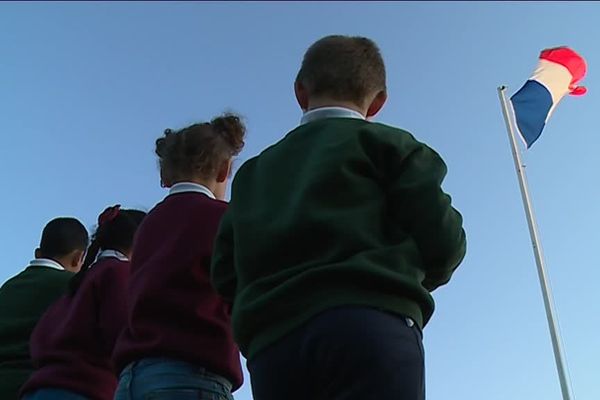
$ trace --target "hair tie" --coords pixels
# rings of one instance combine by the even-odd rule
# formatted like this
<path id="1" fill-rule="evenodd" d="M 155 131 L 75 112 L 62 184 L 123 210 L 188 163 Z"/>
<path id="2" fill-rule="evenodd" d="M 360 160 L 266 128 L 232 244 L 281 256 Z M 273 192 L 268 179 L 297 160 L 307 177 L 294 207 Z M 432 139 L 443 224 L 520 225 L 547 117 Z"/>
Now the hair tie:
<path id="1" fill-rule="evenodd" d="M 115 219 L 119 214 L 120 208 L 121 207 L 118 203 L 117 205 L 110 207 L 106 208 L 100 215 L 98 218 L 98 226 L 101 226 Z"/>

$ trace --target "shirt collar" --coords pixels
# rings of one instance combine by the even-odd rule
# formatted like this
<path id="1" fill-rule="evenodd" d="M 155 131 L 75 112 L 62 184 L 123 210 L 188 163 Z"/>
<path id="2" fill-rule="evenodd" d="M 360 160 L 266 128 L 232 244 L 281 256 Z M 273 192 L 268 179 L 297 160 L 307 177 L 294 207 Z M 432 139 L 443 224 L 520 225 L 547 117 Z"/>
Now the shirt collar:
<path id="1" fill-rule="evenodd" d="M 207 196 L 212 199 L 216 198 L 209 188 L 203 185 L 191 182 L 182 182 L 174 184 L 170 189 L 169 195 L 181 193 L 192 192 L 201 193 Z"/>
<path id="2" fill-rule="evenodd" d="M 345 118 L 366 119 L 362 114 L 357 111 L 348 108 L 342 107 L 322 107 L 314 109 L 305 112 L 301 120 L 301 125 L 321 119 L 330 118 Z"/>
<path id="3" fill-rule="evenodd" d="M 96 259 L 96 261 L 106 258 L 116 258 L 121 261 L 129 261 L 128 257 L 119 251 L 110 249 L 106 249 L 108 250 L 102 250 L 98 255 Z"/>
<path id="4" fill-rule="evenodd" d="M 65 270 L 65 268 L 59 263 L 51 259 L 45 258 L 37 258 L 31 261 L 30 260 L 29 266 L 44 267 L 46 267 L 59 270 Z"/>

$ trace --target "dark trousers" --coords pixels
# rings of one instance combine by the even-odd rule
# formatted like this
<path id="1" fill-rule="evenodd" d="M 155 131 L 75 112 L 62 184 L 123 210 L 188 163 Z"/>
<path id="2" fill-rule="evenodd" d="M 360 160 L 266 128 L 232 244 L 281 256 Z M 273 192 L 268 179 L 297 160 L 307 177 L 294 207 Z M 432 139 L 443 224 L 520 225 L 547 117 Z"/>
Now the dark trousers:
<path id="1" fill-rule="evenodd" d="M 412 320 L 375 309 L 359 307 L 343 307 L 333 309 L 320 314 L 301 327 L 255 356 L 248 364 L 251 377 L 254 400 L 425 400 L 424 367 L 424 357 L 421 332 Z"/>

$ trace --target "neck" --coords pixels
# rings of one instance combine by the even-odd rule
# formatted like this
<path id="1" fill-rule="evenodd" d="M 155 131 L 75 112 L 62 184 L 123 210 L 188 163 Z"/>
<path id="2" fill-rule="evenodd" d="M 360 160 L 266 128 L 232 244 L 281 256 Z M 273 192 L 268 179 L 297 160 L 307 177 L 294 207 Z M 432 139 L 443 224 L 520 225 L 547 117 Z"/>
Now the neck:
<path id="1" fill-rule="evenodd" d="M 73 272 L 77 272 L 78 270 L 71 267 L 69 266 L 71 265 L 69 261 L 71 261 L 64 258 L 65 259 L 57 258 L 41 257 L 44 258 L 50 259 L 61 265 L 66 271 Z"/>
<path id="2" fill-rule="evenodd" d="M 218 182 L 214 179 L 210 180 L 202 178 L 189 178 L 187 179 L 182 179 L 175 182 L 174 184 L 187 182 L 199 184 L 204 186 L 212 192 L 216 198 L 220 200 L 224 200 L 225 196 L 226 182 Z"/>
<path id="3" fill-rule="evenodd" d="M 34 254 L 34 258 L 37 259 L 42 259 L 51 260 L 59 264 L 64 267 L 65 263 L 63 259 L 55 257 L 49 257 L 42 254 L 38 251 L 37 250 Z"/>
<path id="4" fill-rule="evenodd" d="M 309 99 L 308 106 L 306 111 L 310 111 L 318 108 L 327 107 L 341 107 L 350 109 L 358 112 L 364 116 L 368 115 L 367 114 L 367 108 L 362 108 L 352 102 L 335 100 L 326 98 L 319 98 L 315 99 Z"/>
<path id="5" fill-rule="evenodd" d="M 126 250 L 118 249 L 114 249 L 114 250 L 119 252 L 125 256 L 130 260 L 131 260 L 132 256 L 132 248 Z"/>
<path id="6" fill-rule="evenodd" d="M 182 179 L 175 182 L 173 183 L 175 184 L 188 182 L 197 184 L 202 185 L 206 187 L 214 193 L 216 182 L 209 180 L 201 178 L 188 178 L 186 179 Z"/>

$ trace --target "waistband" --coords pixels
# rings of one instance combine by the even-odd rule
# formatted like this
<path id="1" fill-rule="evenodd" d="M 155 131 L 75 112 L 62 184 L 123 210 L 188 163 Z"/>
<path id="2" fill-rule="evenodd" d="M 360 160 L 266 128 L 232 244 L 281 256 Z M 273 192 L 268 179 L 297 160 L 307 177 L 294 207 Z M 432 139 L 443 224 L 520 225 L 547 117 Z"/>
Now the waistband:
<path id="1" fill-rule="evenodd" d="M 211 391 L 227 395 L 231 393 L 232 389 L 232 383 L 227 379 L 217 374 L 215 374 L 198 365 L 179 360 L 159 357 L 160 358 L 145 358 L 128 364 L 121 373 L 120 378 L 130 375 L 137 380 L 144 381 L 144 387 L 148 390 L 154 390 L 165 389 L 172 384 L 169 380 L 168 375 L 172 375 L 174 382 L 181 382 L 185 381 L 187 387 L 194 387 L 198 389 Z M 199 378 L 191 380 L 186 378 L 186 376 L 191 376 Z"/>

